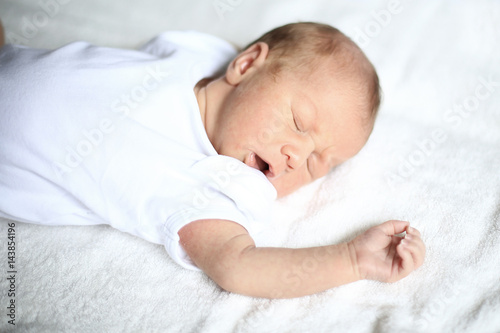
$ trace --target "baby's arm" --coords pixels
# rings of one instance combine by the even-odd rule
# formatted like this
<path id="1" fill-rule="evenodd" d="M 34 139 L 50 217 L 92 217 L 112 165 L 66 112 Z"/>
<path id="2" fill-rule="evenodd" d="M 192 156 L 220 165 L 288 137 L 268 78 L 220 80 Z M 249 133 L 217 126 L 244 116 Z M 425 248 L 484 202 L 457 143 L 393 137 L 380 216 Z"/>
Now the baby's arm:
<path id="1" fill-rule="evenodd" d="M 257 297 L 276 298 L 289 298 L 312 294 L 337 286 L 363 279 L 373 279 L 389 282 L 396 281 L 404 277 L 422 264 L 425 251 L 423 243 L 417 230 L 409 227 L 409 223 L 401 221 L 389 221 L 370 229 L 350 242 L 320 247 L 296 249 L 282 248 L 258 248 L 245 229 L 237 223 L 225 220 L 200 220 L 188 224 L 179 231 L 182 246 L 193 261 L 200 268 L 220 286 L 228 291 Z M 407 234 L 404 241 L 395 235 L 406 230 Z"/>

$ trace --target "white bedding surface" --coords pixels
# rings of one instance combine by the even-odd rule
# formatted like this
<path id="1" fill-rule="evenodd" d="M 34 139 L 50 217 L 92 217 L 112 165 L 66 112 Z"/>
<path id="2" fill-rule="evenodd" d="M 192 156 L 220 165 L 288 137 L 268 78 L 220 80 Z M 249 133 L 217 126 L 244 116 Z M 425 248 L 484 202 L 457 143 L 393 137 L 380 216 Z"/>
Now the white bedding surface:
<path id="1" fill-rule="evenodd" d="M 421 231 L 428 250 L 424 265 L 409 277 L 393 284 L 361 281 L 311 296 L 288 300 L 255 299 L 222 291 L 202 273 L 184 270 L 171 260 L 163 248 L 104 226 L 88 227 L 48 227 L 16 223 L 16 327 L 9 325 L 5 309 L 8 305 L 7 220 L 0 221 L 0 284 L 0 332 L 410 332 L 500 332 L 500 152 L 500 1 L 462 1 L 273 1 L 217 0 L 213 1 L 117 0 L 5 0 L 0 3 L 0 17 L 4 23 L 8 40 L 36 47 L 53 48 L 81 39 L 102 45 L 135 49 L 161 31 L 179 29 L 193 29 L 215 34 L 241 46 L 273 27 L 293 21 L 320 21 L 334 25 L 361 43 L 378 70 L 384 92 L 384 101 L 371 139 L 361 153 L 322 179 L 278 202 L 268 230 L 259 241 L 260 245 L 298 247 L 321 245 L 348 240 L 375 224 L 391 219 L 407 219 Z M 312 261 L 304 264 L 304 271 L 320 263 Z"/>

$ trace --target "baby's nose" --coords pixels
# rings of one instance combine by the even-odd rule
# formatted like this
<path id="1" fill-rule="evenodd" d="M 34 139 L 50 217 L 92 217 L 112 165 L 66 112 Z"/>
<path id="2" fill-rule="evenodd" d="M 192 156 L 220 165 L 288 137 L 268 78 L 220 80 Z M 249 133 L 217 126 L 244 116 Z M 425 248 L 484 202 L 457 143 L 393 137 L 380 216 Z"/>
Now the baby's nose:
<path id="1" fill-rule="evenodd" d="M 307 160 L 310 155 L 313 151 L 313 146 L 309 140 L 305 140 L 292 144 L 288 144 L 282 147 L 282 153 L 286 158 L 287 169 L 291 169 L 290 171 L 300 168 Z"/>

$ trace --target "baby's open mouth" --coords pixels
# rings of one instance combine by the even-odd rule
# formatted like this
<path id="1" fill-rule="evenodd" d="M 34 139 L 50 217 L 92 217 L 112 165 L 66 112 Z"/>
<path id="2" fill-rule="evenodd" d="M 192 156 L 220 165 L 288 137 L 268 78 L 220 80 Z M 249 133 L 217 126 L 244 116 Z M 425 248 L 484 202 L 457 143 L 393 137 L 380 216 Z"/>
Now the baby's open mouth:
<path id="1" fill-rule="evenodd" d="M 263 172 L 267 170 L 269 170 L 269 164 L 265 162 L 261 157 L 256 154 L 255 153 L 255 157 L 258 167 L 258 169 Z"/>
<path id="2" fill-rule="evenodd" d="M 261 171 L 262 172 L 267 175 L 269 172 L 269 164 L 258 155 L 253 152 L 251 152 L 245 159 L 244 163 L 248 165 L 249 166 Z"/>

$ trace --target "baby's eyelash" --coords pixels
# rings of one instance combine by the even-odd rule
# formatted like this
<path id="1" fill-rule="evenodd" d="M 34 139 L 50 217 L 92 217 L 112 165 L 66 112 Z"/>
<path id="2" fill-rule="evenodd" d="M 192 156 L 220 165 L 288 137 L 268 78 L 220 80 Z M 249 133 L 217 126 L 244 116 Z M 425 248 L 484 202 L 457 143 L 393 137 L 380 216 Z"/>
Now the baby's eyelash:
<path id="1" fill-rule="evenodd" d="M 310 161 L 310 156 L 309 156 L 306 161 L 306 165 L 307 171 L 312 179 L 314 179 L 314 177 L 311 170 Z"/>
<path id="2" fill-rule="evenodd" d="M 300 131 L 301 131 L 296 121 L 295 115 L 293 118 L 294 124 L 297 130 Z"/>
<path id="3" fill-rule="evenodd" d="M 302 132 L 302 130 L 297 122 L 295 115 L 292 110 L 292 113 L 293 121 L 297 131 Z"/>

